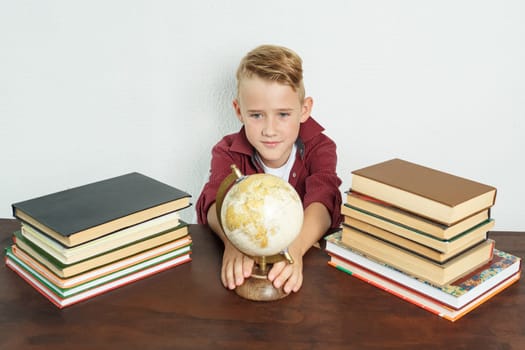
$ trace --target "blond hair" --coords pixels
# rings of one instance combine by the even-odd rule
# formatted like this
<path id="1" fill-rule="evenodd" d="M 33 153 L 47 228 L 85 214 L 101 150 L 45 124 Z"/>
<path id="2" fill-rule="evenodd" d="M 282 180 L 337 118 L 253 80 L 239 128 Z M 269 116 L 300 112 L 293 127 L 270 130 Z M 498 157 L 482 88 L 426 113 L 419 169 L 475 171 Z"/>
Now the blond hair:
<path id="1" fill-rule="evenodd" d="M 302 60 L 298 54 L 291 50 L 285 47 L 273 45 L 261 45 L 247 53 L 241 61 L 236 74 L 237 82 L 237 95 L 239 91 L 240 82 L 245 78 L 250 78 L 254 76 L 270 81 L 274 81 L 289 86 L 298 93 L 301 103 L 305 97 L 305 91 L 303 81 L 303 77 Z"/>

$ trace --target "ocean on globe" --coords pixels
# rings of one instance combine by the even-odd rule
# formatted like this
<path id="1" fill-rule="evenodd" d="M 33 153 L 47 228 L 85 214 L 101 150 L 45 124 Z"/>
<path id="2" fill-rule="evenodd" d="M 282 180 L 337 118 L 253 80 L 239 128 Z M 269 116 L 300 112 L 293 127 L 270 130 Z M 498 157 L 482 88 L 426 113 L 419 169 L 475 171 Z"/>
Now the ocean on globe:
<path id="1" fill-rule="evenodd" d="M 231 187 L 225 196 L 221 210 L 221 220 L 224 232 L 230 241 L 240 250 L 244 253 L 251 256 L 268 256 L 278 254 L 289 246 L 299 233 L 303 222 L 303 208 L 300 198 L 294 188 L 287 182 L 276 176 L 268 174 L 253 174 L 245 177 Z"/>

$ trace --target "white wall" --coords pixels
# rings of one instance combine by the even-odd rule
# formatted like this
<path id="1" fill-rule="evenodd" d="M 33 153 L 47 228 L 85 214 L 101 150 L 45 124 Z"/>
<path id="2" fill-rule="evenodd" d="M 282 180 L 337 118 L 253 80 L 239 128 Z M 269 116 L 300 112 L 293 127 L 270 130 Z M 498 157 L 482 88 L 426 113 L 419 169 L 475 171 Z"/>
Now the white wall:
<path id="1" fill-rule="evenodd" d="M 525 5 L 521 0 L 509 1 L 258 1 L 6 1 L 0 1 L 0 217 L 11 217 L 10 203 L 132 171 L 139 171 L 188 191 L 196 199 L 207 176 L 211 147 L 223 134 L 239 129 L 230 104 L 235 88 L 234 71 L 242 55 L 262 42 L 290 46 L 304 58 L 306 91 L 315 99 L 313 115 L 326 127 L 328 133 L 338 144 L 340 177 L 344 180 L 341 192 L 349 188 L 351 170 L 396 156 L 495 186 L 499 192 L 493 212 L 497 230 L 525 230 L 523 210 L 525 141 Z M 192 208 L 184 214 L 187 220 L 195 219 Z"/>

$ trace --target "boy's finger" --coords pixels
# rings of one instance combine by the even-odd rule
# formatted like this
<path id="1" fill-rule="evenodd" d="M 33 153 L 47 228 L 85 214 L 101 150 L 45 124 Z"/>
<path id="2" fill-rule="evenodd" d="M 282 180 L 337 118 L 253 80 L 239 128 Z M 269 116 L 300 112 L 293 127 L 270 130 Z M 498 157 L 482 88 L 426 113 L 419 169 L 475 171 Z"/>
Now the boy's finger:
<path id="1" fill-rule="evenodd" d="M 291 265 L 285 264 L 284 268 L 282 268 L 280 272 L 275 278 L 273 281 L 274 287 L 279 288 L 284 285 L 287 280 L 291 277 L 293 273 L 293 269 Z M 285 292 L 289 293 L 286 291 L 285 291 Z"/>
<path id="2" fill-rule="evenodd" d="M 233 267 L 230 262 L 226 262 L 223 264 L 221 276 L 223 284 L 225 287 L 231 289 L 231 290 L 235 288 L 234 278 L 233 271 Z"/>
<path id="3" fill-rule="evenodd" d="M 284 289 L 286 293 L 290 293 L 291 291 L 296 292 L 300 289 L 302 285 L 303 279 L 302 273 L 295 272 L 289 279 L 286 284 L 284 288 Z"/>
<path id="4" fill-rule="evenodd" d="M 287 264 L 283 261 L 281 261 L 274 264 L 273 265 L 268 274 L 268 278 L 270 281 L 274 281 L 276 277 L 280 275 Z"/>
<path id="5" fill-rule="evenodd" d="M 244 278 L 247 278 L 251 276 L 253 268 L 254 262 L 254 260 L 246 256 L 244 256 L 243 259 L 243 274 Z"/>
<path id="6" fill-rule="evenodd" d="M 236 259 L 234 262 L 233 267 L 233 272 L 234 282 L 235 286 L 234 287 L 242 285 L 244 281 L 243 262 L 243 258 L 241 257 L 240 259 Z"/>

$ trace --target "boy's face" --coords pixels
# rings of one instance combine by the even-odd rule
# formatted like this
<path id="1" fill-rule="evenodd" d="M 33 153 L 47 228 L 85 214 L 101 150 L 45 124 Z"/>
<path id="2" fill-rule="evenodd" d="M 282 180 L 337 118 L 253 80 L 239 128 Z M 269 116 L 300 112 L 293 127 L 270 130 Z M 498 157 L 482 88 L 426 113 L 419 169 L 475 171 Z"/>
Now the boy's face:
<path id="1" fill-rule="evenodd" d="M 238 118 L 244 125 L 247 138 L 250 143 L 257 151 L 265 165 L 272 168 L 277 168 L 285 164 L 288 159 L 299 132 L 300 124 L 309 118 L 313 101 L 309 96 L 300 102 L 298 93 L 289 86 L 255 77 L 245 78 L 240 82 L 238 99 L 232 101 Z"/>

